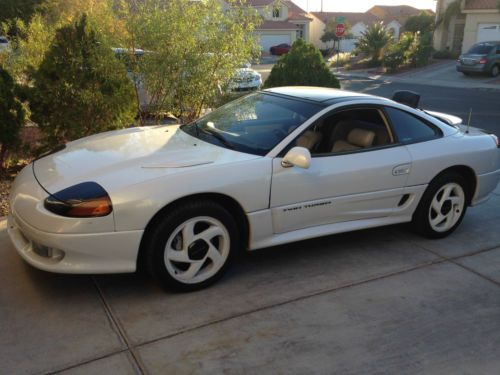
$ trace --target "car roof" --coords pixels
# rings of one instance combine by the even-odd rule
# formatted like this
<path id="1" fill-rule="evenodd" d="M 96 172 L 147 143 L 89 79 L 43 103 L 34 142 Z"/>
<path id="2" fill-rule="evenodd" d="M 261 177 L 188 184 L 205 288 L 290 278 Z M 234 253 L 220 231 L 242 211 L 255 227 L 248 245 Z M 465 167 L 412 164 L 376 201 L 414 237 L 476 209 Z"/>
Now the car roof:
<path id="1" fill-rule="evenodd" d="M 297 86 L 288 86 L 286 87 L 280 87 L 263 90 L 265 92 L 288 96 L 300 99 L 304 99 L 330 105 L 338 101 L 342 101 L 351 99 L 366 98 L 379 98 L 372 95 L 338 89 L 321 87 Z"/>

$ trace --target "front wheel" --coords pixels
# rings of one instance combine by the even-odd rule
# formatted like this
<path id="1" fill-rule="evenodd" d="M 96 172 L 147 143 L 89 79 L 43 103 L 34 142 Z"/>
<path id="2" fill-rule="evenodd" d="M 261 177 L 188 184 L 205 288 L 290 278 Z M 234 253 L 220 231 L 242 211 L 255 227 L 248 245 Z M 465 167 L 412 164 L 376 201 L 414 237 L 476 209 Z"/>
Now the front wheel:
<path id="1" fill-rule="evenodd" d="M 149 238 L 146 261 L 151 275 L 172 291 L 191 291 L 204 288 L 212 284 L 222 276 L 230 264 L 239 242 L 238 230 L 233 218 L 228 211 L 218 204 L 208 201 L 198 201 L 175 208 L 156 223 Z"/>
<path id="2" fill-rule="evenodd" d="M 430 238 L 442 238 L 447 236 L 453 232 L 458 226 L 462 220 L 465 214 L 467 206 L 467 185 L 465 180 L 461 175 L 453 173 L 447 173 L 433 180 L 425 192 L 421 200 L 413 217 L 412 223 L 416 231 L 423 236 Z"/>

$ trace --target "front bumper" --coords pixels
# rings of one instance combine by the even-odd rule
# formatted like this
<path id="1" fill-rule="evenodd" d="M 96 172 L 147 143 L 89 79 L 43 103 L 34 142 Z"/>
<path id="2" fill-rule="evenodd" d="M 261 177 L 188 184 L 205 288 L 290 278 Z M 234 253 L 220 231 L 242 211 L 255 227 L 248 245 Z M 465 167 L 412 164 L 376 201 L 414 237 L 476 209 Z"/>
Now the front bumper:
<path id="1" fill-rule="evenodd" d="M 97 218 L 70 218 L 59 216 L 45 209 L 42 202 L 49 195 L 38 183 L 34 177 L 33 166 L 29 165 L 18 174 L 12 186 L 10 204 L 11 210 L 8 220 L 8 234 L 14 246 L 23 259 L 35 267 L 43 270 L 62 273 L 108 273 L 131 272 L 135 271 L 137 256 L 143 230 L 127 231 L 115 231 L 113 214 Z"/>
<path id="2" fill-rule="evenodd" d="M 12 243 L 22 258 L 34 267 L 47 271 L 61 273 L 85 274 L 94 273 L 114 273 L 135 272 L 138 252 L 143 230 L 121 232 L 73 234 L 50 233 L 39 230 L 31 226 L 13 213 L 8 216 L 7 231 Z"/>

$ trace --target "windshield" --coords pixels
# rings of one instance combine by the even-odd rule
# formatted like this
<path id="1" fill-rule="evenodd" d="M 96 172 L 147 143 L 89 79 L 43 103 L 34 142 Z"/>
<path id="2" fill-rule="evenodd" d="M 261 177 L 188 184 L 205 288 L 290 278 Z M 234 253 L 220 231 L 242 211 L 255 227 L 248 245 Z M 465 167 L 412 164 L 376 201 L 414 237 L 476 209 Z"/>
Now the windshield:
<path id="1" fill-rule="evenodd" d="M 217 109 L 191 124 L 182 127 L 182 129 L 192 135 L 205 141 L 238 151 L 259 155 L 265 155 L 281 141 L 292 131 L 309 118 L 323 108 L 321 104 L 297 99 L 288 98 L 266 93 L 255 93 L 229 103 Z"/>
<path id="2" fill-rule="evenodd" d="M 479 44 L 473 45 L 468 52 L 468 54 L 488 54 L 491 50 L 493 48 L 493 44 L 481 43 Z"/>

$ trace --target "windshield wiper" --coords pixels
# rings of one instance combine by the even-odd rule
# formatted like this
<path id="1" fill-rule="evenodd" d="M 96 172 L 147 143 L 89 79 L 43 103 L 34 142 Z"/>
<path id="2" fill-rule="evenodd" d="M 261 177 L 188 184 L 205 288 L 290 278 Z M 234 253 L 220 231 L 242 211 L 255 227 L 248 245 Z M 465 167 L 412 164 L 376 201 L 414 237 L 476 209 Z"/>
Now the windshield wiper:
<path id="1" fill-rule="evenodd" d="M 233 145 L 226 139 L 216 130 L 212 128 L 204 126 L 205 127 L 199 127 L 202 131 L 209 134 L 213 136 L 228 148 L 234 150 L 235 146 Z M 198 129 L 198 125 L 196 122 L 196 126 Z"/>

